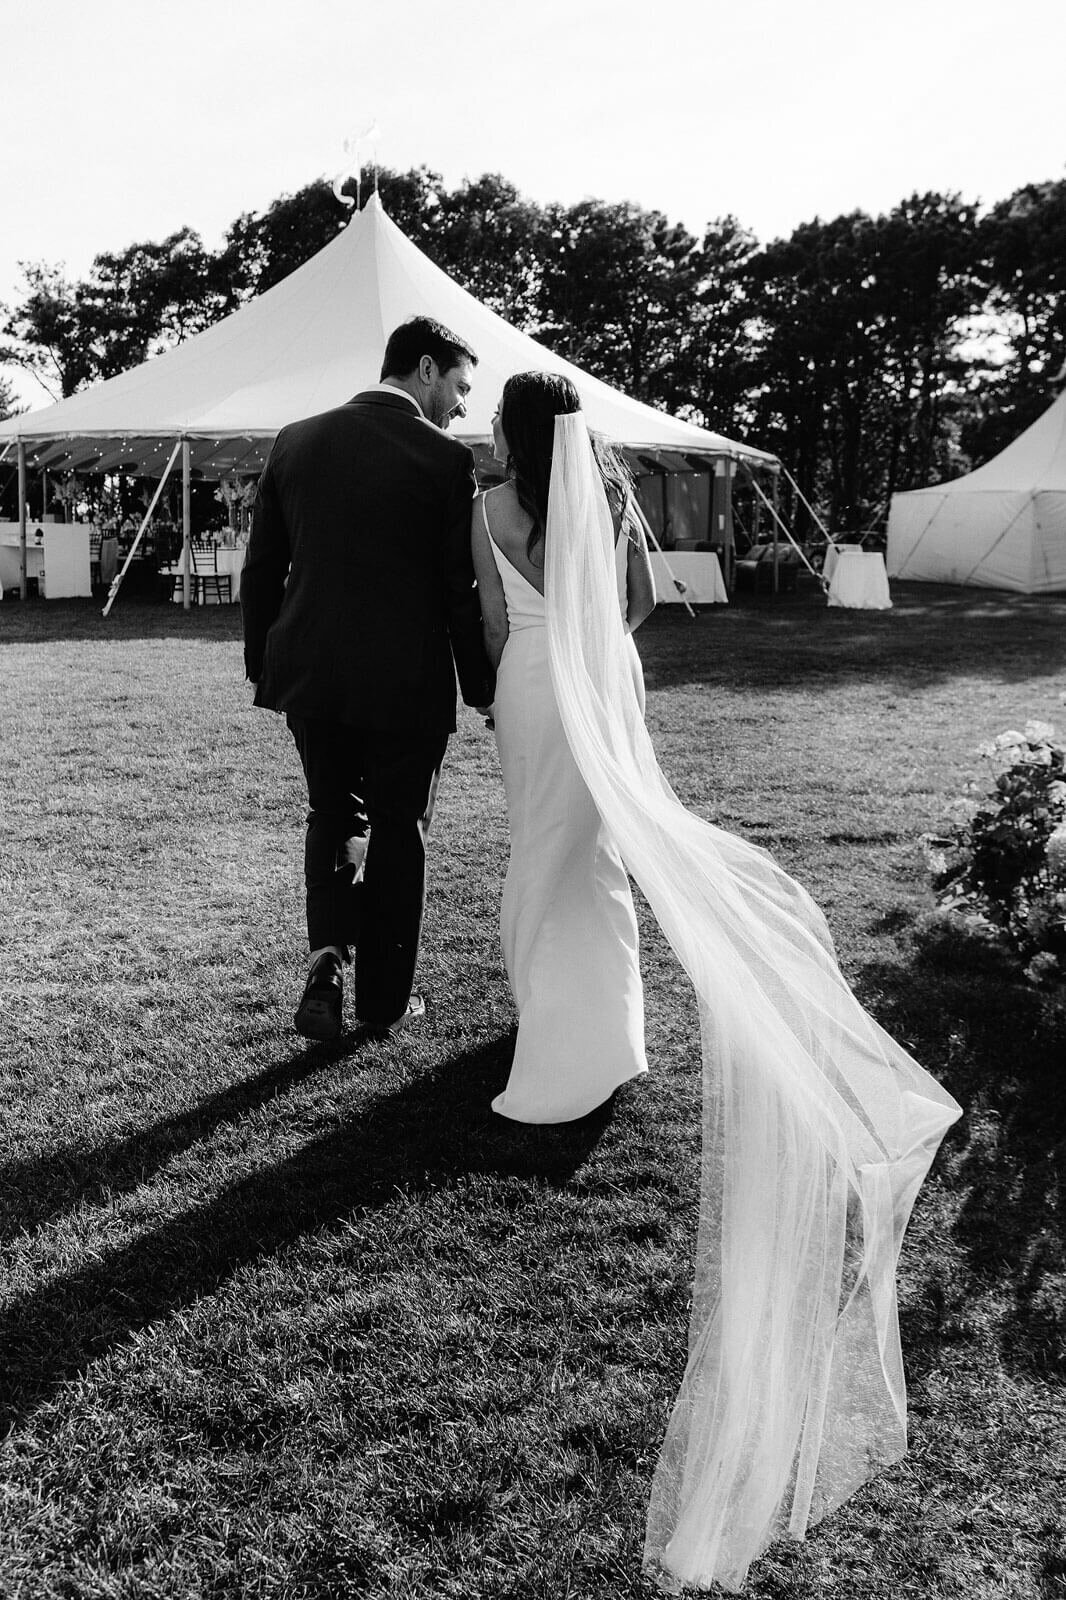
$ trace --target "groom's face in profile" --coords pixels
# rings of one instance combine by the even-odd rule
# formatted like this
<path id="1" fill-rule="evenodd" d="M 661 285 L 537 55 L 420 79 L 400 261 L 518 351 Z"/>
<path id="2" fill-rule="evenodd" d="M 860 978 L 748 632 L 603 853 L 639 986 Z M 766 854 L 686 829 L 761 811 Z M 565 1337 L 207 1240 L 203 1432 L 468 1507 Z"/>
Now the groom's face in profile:
<path id="1" fill-rule="evenodd" d="M 443 374 L 435 362 L 429 361 L 429 382 L 423 403 L 423 409 L 428 419 L 443 430 L 447 428 L 453 416 L 466 417 L 466 400 L 472 385 L 473 366 L 468 360 L 463 359 Z"/>

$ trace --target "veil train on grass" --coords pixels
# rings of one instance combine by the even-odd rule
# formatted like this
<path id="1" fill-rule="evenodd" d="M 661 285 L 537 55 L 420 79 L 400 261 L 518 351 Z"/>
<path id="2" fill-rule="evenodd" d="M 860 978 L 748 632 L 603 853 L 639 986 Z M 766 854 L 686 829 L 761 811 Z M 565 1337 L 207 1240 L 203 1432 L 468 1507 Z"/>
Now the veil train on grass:
<path id="1" fill-rule="evenodd" d="M 739 1590 L 751 1561 L 778 1535 L 798 1537 L 906 1449 L 906 1404 L 895 1291 L 896 1259 L 915 1196 L 947 1128 L 961 1113 L 953 1098 L 863 1010 L 841 973 L 825 918 L 809 896 L 766 852 L 686 811 L 659 768 L 631 676 L 614 582 L 612 522 L 581 412 L 557 416 L 546 534 L 545 593 L 551 675 L 567 739 L 606 826 L 697 992 L 703 1057 L 703 1145 L 700 1212 L 688 1362 L 657 1465 L 648 1517 L 645 1564 L 667 1591 L 687 1584 Z"/>

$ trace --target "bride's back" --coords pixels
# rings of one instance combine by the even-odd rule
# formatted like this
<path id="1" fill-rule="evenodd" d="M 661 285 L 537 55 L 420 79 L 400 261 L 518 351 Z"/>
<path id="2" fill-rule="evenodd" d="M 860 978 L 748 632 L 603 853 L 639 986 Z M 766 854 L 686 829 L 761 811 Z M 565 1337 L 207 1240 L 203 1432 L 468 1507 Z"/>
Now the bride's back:
<path id="1" fill-rule="evenodd" d="M 527 549 L 533 520 L 520 504 L 513 483 L 508 482 L 485 493 L 485 509 L 490 536 L 508 560 L 540 594 L 544 594 L 544 536 L 540 534 L 534 544 L 531 559 Z"/>
<path id="2" fill-rule="evenodd" d="M 485 492 L 485 509 L 490 536 L 509 561 L 540 594 L 544 594 L 544 534 L 540 533 L 529 552 L 529 538 L 533 525 L 533 518 L 520 504 L 514 483 L 508 482 Z M 619 530 L 620 518 L 612 505 L 612 518 L 616 539 Z"/>

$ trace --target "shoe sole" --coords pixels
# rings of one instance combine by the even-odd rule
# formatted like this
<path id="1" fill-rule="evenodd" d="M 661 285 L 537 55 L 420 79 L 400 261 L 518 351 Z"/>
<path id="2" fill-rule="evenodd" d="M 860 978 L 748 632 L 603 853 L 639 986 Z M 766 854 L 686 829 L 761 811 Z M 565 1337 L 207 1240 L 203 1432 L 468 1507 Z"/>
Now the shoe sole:
<path id="1" fill-rule="evenodd" d="M 312 996 L 302 1003 L 295 1016 L 294 1023 L 297 1031 L 304 1037 L 320 1042 L 333 1042 L 341 1033 L 341 1022 L 328 1001 Z"/>
<path id="2" fill-rule="evenodd" d="M 425 1006 L 424 1002 L 415 1010 L 408 1010 L 392 1024 L 386 1025 L 367 1023 L 363 1024 L 371 1038 L 381 1041 L 398 1038 L 409 1026 L 425 1021 Z"/>

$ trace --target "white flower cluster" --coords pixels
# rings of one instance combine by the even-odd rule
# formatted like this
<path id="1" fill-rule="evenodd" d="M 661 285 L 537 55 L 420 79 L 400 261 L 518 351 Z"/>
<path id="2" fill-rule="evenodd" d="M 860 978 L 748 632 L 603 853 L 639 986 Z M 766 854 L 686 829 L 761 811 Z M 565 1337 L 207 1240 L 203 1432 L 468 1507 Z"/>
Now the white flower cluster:
<path id="1" fill-rule="evenodd" d="M 1059 824 L 1048 838 L 1046 846 L 1045 856 L 1047 868 L 1053 875 L 1066 878 L 1066 822 Z"/>
<path id="2" fill-rule="evenodd" d="M 1056 737 L 1053 724 L 1031 718 L 1025 725 L 1024 730 L 1009 729 L 997 735 L 992 741 L 983 743 L 978 748 L 978 753 L 987 759 L 1006 752 L 1015 762 L 1039 766 L 1051 766 L 1053 758 L 1050 742 Z"/>

